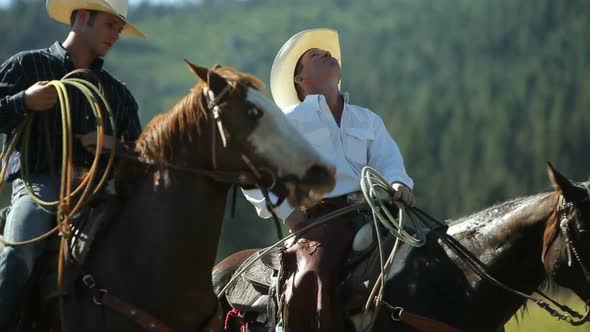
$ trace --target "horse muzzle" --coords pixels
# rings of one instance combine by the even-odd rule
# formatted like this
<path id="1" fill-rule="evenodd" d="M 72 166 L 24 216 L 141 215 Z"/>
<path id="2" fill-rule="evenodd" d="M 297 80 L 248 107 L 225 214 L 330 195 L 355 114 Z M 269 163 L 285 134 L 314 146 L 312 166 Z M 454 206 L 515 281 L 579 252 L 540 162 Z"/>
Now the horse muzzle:
<path id="1" fill-rule="evenodd" d="M 303 177 L 298 177 L 294 175 L 288 175 L 281 177 L 281 181 L 288 191 L 287 200 L 293 206 L 303 206 L 308 207 L 312 206 L 322 199 L 324 194 L 333 190 L 335 183 L 335 168 L 321 165 L 314 165 L 306 171 Z"/>

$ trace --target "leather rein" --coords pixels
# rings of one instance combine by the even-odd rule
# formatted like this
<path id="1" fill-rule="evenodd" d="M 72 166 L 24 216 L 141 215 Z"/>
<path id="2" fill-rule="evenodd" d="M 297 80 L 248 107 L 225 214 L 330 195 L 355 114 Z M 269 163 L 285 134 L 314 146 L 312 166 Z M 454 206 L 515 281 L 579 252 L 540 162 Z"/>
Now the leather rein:
<path id="1" fill-rule="evenodd" d="M 590 309 L 583 315 L 566 305 L 561 304 L 543 293 L 539 288 L 534 291 L 549 301 L 564 313 L 561 313 L 543 300 L 514 289 L 498 280 L 490 275 L 485 264 L 457 240 L 445 232 L 443 233 L 434 227 L 433 232 L 444 243 L 476 273 L 479 277 L 508 292 L 533 302 L 546 311 L 552 316 L 569 323 L 574 326 L 578 326 L 587 322 L 590 318 Z M 575 218 L 576 224 L 580 228 L 579 222 L 575 213 L 575 205 L 571 202 L 567 202 L 563 196 L 560 196 L 558 202 L 557 213 L 561 213 L 560 223 L 560 227 L 564 237 L 570 260 L 568 265 L 571 267 L 571 252 L 580 266 L 585 276 L 586 280 L 590 280 L 590 274 L 583 263 L 573 242 L 569 237 L 572 218 Z M 416 207 L 415 210 L 419 218 L 425 221 L 440 225 L 444 224 Z M 587 308 L 590 304 L 590 299 L 585 302 Z"/>

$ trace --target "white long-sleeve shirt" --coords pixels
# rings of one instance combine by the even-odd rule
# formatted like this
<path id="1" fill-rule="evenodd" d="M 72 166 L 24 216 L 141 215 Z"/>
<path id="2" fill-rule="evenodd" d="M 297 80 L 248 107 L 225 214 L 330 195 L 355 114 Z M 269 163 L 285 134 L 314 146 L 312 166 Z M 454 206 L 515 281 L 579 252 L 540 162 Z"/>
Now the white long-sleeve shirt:
<path id="1" fill-rule="evenodd" d="M 325 198 L 336 197 L 360 190 L 360 177 L 361 169 L 365 166 L 371 166 L 384 176 L 390 183 L 400 182 L 413 189 L 413 180 L 407 175 L 402 157 L 398 146 L 386 129 L 382 120 L 378 115 L 367 109 L 348 103 L 348 96 L 346 92 L 340 128 L 337 124 L 323 95 L 308 95 L 302 103 L 283 109 L 288 118 L 294 126 L 320 154 L 328 162 L 336 168 L 336 184 L 334 189 L 325 195 Z M 245 196 L 255 207 L 259 216 L 268 219 L 271 215 L 267 209 L 263 195 L 258 189 L 242 190 Z M 286 219 L 294 209 L 286 201 L 274 210 L 282 220 Z"/>

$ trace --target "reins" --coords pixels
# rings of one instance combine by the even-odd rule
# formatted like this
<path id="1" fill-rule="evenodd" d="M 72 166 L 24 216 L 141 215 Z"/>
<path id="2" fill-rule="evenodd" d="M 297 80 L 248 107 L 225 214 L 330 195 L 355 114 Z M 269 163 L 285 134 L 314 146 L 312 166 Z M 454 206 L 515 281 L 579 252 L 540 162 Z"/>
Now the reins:
<path id="1" fill-rule="evenodd" d="M 590 309 L 583 315 L 579 313 L 567 306 L 559 303 L 549 297 L 540 290 L 536 288 L 535 292 L 548 300 L 555 305 L 562 311 L 567 313 L 563 314 L 541 299 L 524 293 L 513 288 L 499 281 L 489 273 L 484 263 L 472 253 L 466 247 L 453 237 L 445 232 L 441 232 L 435 228 L 433 232 L 441 241 L 470 267 L 481 279 L 489 282 L 497 287 L 502 289 L 508 292 L 533 302 L 546 311 L 552 316 L 565 321 L 575 326 L 585 323 L 590 317 Z M 440 225 L 446 225 L 418 208 L 413 209 L 419 219 L 428 222 Z M 585 304 L 587 308 L 590 303 L 588 300 Z M 577 321 L 570 317 L 579 318 Z"/>
<path id="2" fill-rule="evenodd" d="M 381 272 L 372 290 L 364 310 L 369 309 L 370 303 L 373 299 L 377 307 L 382 301 L 388 307 L 393 307 L 382 300 L 382 291 L 384 287 L 380 287 L 380 282 L 386 279 L 385 271 L 389 270 L 396 252 L 400 240 L 417 247 L 422 246 L 426 240 L 425 230 L 430 230 L 475 272 L 480 278 L 489 282 L 498 287 L 516 295 L 532 301 L 553 316 L 566 321 L 574 326 L 584 324 L 590 317 L 590 309 L 583 316 L 569 307 L 561 304 L 549 297 L 538 289 L 535 291 L 567 314 L 561 314 L 544 301 L 514 289 L 499 281 L 489 274 L 485 264 L 456 239 L 446 233 L 447 225 L 418 208 L 405 208 L 398 203 L 400 213 L 399 222 L 384 208 L 384 198 L 388 197 L 384 191 L 388 191 L 391 187 L 375 170 L 365 167 L 363 171 L 363 180 L 361 184 L 370 183 L 366 180 L 373 178 L 377 179 L 376 183 L 370 186 L 371 197 L 365 196 L 372 208 L 375 224 L 379 221 L 396 237 L 396 241 L 387 261 L 383 265 L 382 246 L 380 239 L 379 228 L 375 226 L 380 252 Z M 413 224 L 417 237 L 409 236 L 403 229 L 403 216 L 405 212 Z M 566 238 L 569 244 L 584 272 L 586 270 L 575 250 L 573 243 Z M 375 290 L 379 286 L 379 294 L 374 296 Z M 367 193 L 367 188 L 362 186 L 363 193 Z M 380 206 L 374 207 L 373 202 L 377 202 Z M 562 218 L 562 225 L 564 224 L 563 219 L 568 217 L 564 214 Z M 570 317 L 578 318 L 577 322 Z M 588 307 L 590 301 L 584 303 Z M 415 216 L 418 222 L 414 221 Z"/>
<path id="3" fill-rule="evenodd" d="M 401 307 L 395 307 L 383 300 L 383 282 L 387 277 L 387 272 L 391 266 L 401 240 L 418 248 L 426 243 L 426 231 L 430 231 L 471 268 L 479 277 L 508 292 L 533 302 L 546 311 L 552 316 L 565 321 L 574 326 L 582 325 L 590 319 L 590 309 L 583 315 L 577 312 L 571 308 L 552 299 L 538 289 L 534 291 L 545 298 L 565 314 L 561 313 L 542 300 L 514 289 L 495 279 L 487 270 L 485 264 L 456 239 L 446 233 L 447 224 L 440 221 L 418 208 L 406 208 L 397 202 L 399 210 L 399 218 L 395 218 L 389 211 L 385 202 L 389 200 L 392 190 L 391 185 L 376 171 L 368 166 L 362 169 L 361 189 L 365 197 L 366 203 L 355 204 L 334 211 L 324 216 L 312 220 L 308 226 L 282 239 L 261 252 L 256 256 L 249 257 L 236 271 L 228 282 L 217 295 L 220 299 L 230 286 L 248 269 L 258 260 L 280 245 L 312 228 L 329 221 L 341 215 L 370 207 L 373 215 L 374 228 L 376 232 L 380 258 L 380 273 L 372 289 L 364 308 L 366 312 L 374 305 L 373 315 L 367 329 L 372 326 L 379 308 L 383 307 L 391 313 L 392 319 L 403 321 L 416 327 L 426 325 L 436 326 L 436 330 L 447 331 L 457 331 L 453 327 L 441 322 L 407 312 Z M 385 263 L 384 260 L 383 245 L 378 223 L 382 224 L 397 239 Z M 408 218 L 416 232 L 416 236 L 411 235 L 404 230 L 404 214 Z M 588 308 L 590 300 L 585 303 Z M 580 262 L 579 256 L 575 255 Z"/>

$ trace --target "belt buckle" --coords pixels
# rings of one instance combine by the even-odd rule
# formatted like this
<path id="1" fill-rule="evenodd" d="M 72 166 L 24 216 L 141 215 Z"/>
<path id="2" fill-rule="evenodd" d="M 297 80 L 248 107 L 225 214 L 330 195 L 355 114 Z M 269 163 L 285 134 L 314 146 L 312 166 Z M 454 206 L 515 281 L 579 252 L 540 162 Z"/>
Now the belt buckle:
<path id="1" fill-rule="evenodd" d="M 356 192 L 352 192 L 346 195 L 346 200 L 347 204 L 351 205 L 353 204 L 357 204 L 365 202 L 365 199 L 363 194 L 359 191 L 354 191 Z"/>

